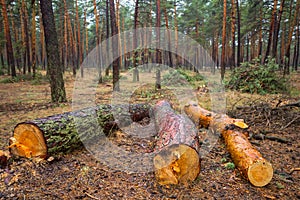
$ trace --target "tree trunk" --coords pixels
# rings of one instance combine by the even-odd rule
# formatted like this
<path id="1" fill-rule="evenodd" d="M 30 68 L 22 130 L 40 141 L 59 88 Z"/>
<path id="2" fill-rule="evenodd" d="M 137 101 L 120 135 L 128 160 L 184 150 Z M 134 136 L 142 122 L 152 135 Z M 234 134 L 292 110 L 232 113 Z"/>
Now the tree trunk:
<path id="1" fill-rule="evenodd" d="M 32 60 L 31 58 L 32 62 L 33 77 L 35 77 L 36 73 L 36 20 L 35 22 L 36 14 L 36 4 L 35 0 L 32 0 L 32 19 L 31 36 L 31 44 Z"/>
<path id="2" fill-rule="evenodd" d="M 160 15 L 161 17 L 160 6 L 160 0 L 156 0 L 156 65 L 157 63 L 156 72 L 156 79 L 155 88 L 157 89 L 161 89 L 161 72 L 160 65 L 162 62 L 161 54 L 160 45 L 160 38 L 161 40 L 160 34 L 161 22 Z"/>
<path id="3" fill-rule="evenodd" d="M 52 0 L 40 0 L 40 4 L 41 8 L 43 22 L 44 28 L 46 48 L 48 65 L 47 72 L 49 76 L 51 91 L 51 96 L 52 102 L 65 102 L 66 100 L 66 96 L 63 77 L 62 68 L 59 57 L 58 44 L 57 34 L 55 24 L 53 11 L 52 4 Z"/>
<path id="4" fill-rule="evenodd" d="M 227 9 L 227 1 L 225 0 L 223 2 L 223 20 L 222 37 L 222 47 L 221 64 L 221 78 L 223 81 L 225 74 L 225 57 L 226 53 L 225 55 L 226 45 L 226 23 L 227 13 L 226 15 Z"/>
<path id="5" fill-rule="evenodd" d="M 30 50 L 29 39 L 28 22 L 28 15 L 26 6 L 26 2 L 23 0 L 22 1 L 22 8 L 24 28 L 25 44 L 26 54 L 26 58 L 23 58 L 27 60 L 27 67 L 28 73 L 31 73 L 31 65 Z"/>
<path id="6" fill-rule="evenodd" d="M 153 110 L 158 137 L 155 149 L 159 153 L 153 158 L 156 179 L 160 185 L 184 183 L 195 180 L 200 172 L 200 161 L 198 153 L 200 147 L 196 128 L 192 121 L 182 115 L 177 115 L 168 102 L 164 101 L 160 101 L 155 106 Z"/>
<path id="7" fill-rule="evenodd" d="M 236 18 L 236 8 L 235 1 L 233 0 L 231 0 L 232 7 L 231 16 L 231 31 L 232 45 L 231 50 L 232 48 L 231 53 L 231 68 L 235 68 L 236 64 L 235 57 L 235 34 Z"/>
<path id="8" fill-rule="evenodd" d="M 8 65 L 11 70 L 11 75 L 12 77 L 16 77 L 16 71 L 14 63 L 14 57 L 12 43 L 10 32 L 9 22 L 8 18 L 7 9 L 6 5 L 5 0 L 1 0 L 2 10 L 3 24 L 4 28 L 4 32 L 6 40 L 6 47 L 7 55 Z"/>
<path id="9" fill-rule="evenodd" d="M 139 72 L 137 66 L 137 54 L 138 56 L 137 47 L 137 39 L 138 41 L 137 32 L 138 25 L 139 7 L 139 0 L 136 0 L 135 6 L 134 21 L 133 39 L 133 59 L 132 59 L 134 71 L 133 72 L 133 82 L 139 82 Z"/>
<path id="10" fill-rule="evenodd" d="M 15 43 L 19 43 L 19 40 L 18 31 L 15 24 L 14 19 L 13 12 L 10 12 L 11 21 L 12 31 L 14 38 Z M 15 54 L 14 58 L 16 62 L 16 65 L 19 71 L 21 72 L 21 64 L 20 49 L 19 45 L 16 45 L 15 49 L 16 53 L 16 56 Z M 1 30 L 1 26 L 0 28 Z"/>
<path id="11" fill-rule="evenodd" d="M 90 140 L 95 136 L 103 134 L 107 135 L 120 126 L 128 126 L 133 121 L 139 121 L 146 117 L 149 117 L 149 106 L 144 104 L 136 104 L 128 106 L 124 105 L 111 106 L 109 105 L 101 105 L 71 112 L 69 112 L 38 119 L 17 124 L 13 132 L 13 136 L 10 140 L 10 147 L 12 154 L 29 158 L 45 158 L 48 156 L 71 151 L 81 146 L 85 139 Z M 114 118 L 113 113 L 118 111 L 118 116 L 122 116 L 124 120 L 118 120 L 123 123 L 118 125 Z M 97 118 L 99 124 L 102 128 L 102 131 L 96 131 L 97 127 L 93 124 L 91 122 L 93 118 Z"/>
<path id="12" fill-rule="evenodd" d="M 295 48 L 294 52 L 295 50 L 294 63 L 294 70 L 297 71 L 298 69 L 299 59 L 300 43 L 300 21 L 298 18 L 298 24 L 296 32 L 296 38 L 297 38 L 295 42 Z"/>
<path id="13" fill-rule="evenodd" d="M 297 21 L 297 19 L 300 7 L 300 0 L 297 0 L 296 7 L 294 13 L 294 18 L 290 17 L 291 23 L 290 22 L 289 33 L 286 47 L 285 56 L 286 61 L 285 63 L 285 67 L 284 74 L 289 74 L 290 60 L 290 52 L 292 40 L 294 29 L 296 25 Z"/>
<path id="14" fill-rule="evenodd" d="M 76 7 L 76 15 L 77 31 L 77 47 L 78 55 L 77 53 L 78 62 L 78 66 L 81 66 L 81 64 L 83 60 L 82 52 L 81 31 L 81 26 L 79 18 L 79 11 L 78 6 L 78 2 L 77 0 L 75 1 Z"/>
<path id="15" fill-rule="evenodd" d="M 237 37 L 238 41 L 237 46 L 238 44 L 237 49 L 237 66 L 240 66 L 241 60 L 241 29 L 240 31 L 241 27 L 241 15 L 240 11 L 239 2 L 240 1 L 236 0 L 237 17 Z"/>
<path id="16" fill-rule="evenodd" d="M 108 53 L 109 51 L 110 47 L 109 44 L 110 46 L 109 40 L 110 34 L 110 30 L 109 26 L 110 26 L 109 20 L 110 22 L 109 11 L 109 0 L 106 0 L 106 11 L 105 9 L 106 17 L 106 47 Z M 107 67 L 105 71 L 105 75 L 108 76 L 109 76 L 109 69 L 112 67 L 110 66 L 105 66 Z M 109 54 L 107 53 L 106 55 L 108 60 L 109 60 Z"/>
<path id="17" fill-rule="evenodd" d="M 221 133 L 224 139 L 227 149 L 231 155 L 233 161 L 244 177 L 246 178 L 255 186 L 261 187 L 267 185 L 271 181 L 273 174 L 273 169 L 271 164 L 265 159 L 262 156 L 251 144 L 248 140 L 246 135 L 239 130 L 247 127 L 247 125 L 243 123 L 243 120 L 235 119 L 231 118 L 226 115 L 220 115 L 206 110 L 195 104 L 191 104 L 184 107 L 187 115 L 198 125 L 200 125 L 206 128 L 210 127 L 217 131 Z"/>
<path id="18" fill-rule="evenodd" d="M 270 25 L 269 32 L 268 42 L 266 52 L 264 59 L 264 63 L 266 63 L 270 53 L 271 49 L 271 47 L 273 36 L 275 24 L 275 19 L 277 10 L 277 6 L 278 0 L 274 0 L 274 4 L 272 14 Z"/>
<path id="19" fill-rule="evenodd" d="M 96 31 L 95 29 L 96 35 L 96 51 L 97 49 L 96 57 L 97 61 L 95 62 L 100 63 L 100 54 L 99 45 L 100 41 L 99 30 L 99 18 L 97 8 L 96 0 L 93 0 L 93 4 L 95 20 L 95 27 Z M 102 75 L 102 67 L 104 66 L 97 66 L 99 67 L 98 72 L 99 78 L 98 82 L 101 83 L 103 82 Z"/>
<path id="20" fill-rule="evenodd" d="M 166 26 L 167 32 L 167 41 L 168 39 L 167 45 L 168 53 L 167 51 L 169 60 L 168 66 L 172 68 L 173 68 L 172 54 L 171 49 L 171 34 L 170 32 L 168 18 L 166 5 L 164 8 L 164 13 Z"/>
<path id="21" fill-rule="evenodd" d="M 40 3 L 39 6 L 39 17 L 40 33 L 40 43 L 41 47 L 40 45 L 41 61 L 42 69 L 45 70 L 46 68 L 46 60 L 45 56 L 46 56 L 45 46 L 44 29 L 42 19 L 41 9 L 40 8 Z"/>
<path id="22" fill-rule="evenodd" d="M 119 55 L 119 50 L 118 39 L 115 35 L 119 34 L 118 33 L 118 30 L 116 22 L 115 5 L 114 0 L 109 0 L 110 2 L 110 14 L 111 30 L 112 30 L 111 34 L 112 38 L 113 56 L 115 58 L 112 64 L 113 66 L 113 90 L 116 91 L 120 91 L 119 78 L 119 58 L 120 60 L 118 53 Z"/>
<path id="23" fill-rule="evenodd" d="M 280 6 L 278 17 L 277 23 L 275 25 L 274 32 L 273 43 L 273 47 L 272 51 L 273 49 L 272 55 L 273 53 L 273 58 L 276 58 L 277 62 L 278 61 L 277 57 L 277 53 L 278 39 L 280 27 L 282 16 L 284 10 L 284 6 L 285 0 L 282 0 Z"/>

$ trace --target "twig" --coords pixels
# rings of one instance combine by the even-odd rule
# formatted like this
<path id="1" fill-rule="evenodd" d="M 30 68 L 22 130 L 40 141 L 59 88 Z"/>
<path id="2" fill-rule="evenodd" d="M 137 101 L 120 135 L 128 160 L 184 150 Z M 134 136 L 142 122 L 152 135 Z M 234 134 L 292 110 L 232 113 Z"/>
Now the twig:
<path id="1" fill-rule="evenodd" d="M 294 122 L 300 118 L 300 115 L 299 115 L 296 117 L 286 125 L 279 130 L 282 130 L 286 128 L 292 124 Z"/>
<path id="2" fill-rule="evenodd" d="M 288 173 L 291 174 L 295 171 L 300 171 L 300 168 L 292 168 L 290 172 Z"/>
<path id="3" fill-rule="evenodd" d="M 100 200 L 100 198 L 95 197 L 86 192 L 85 193 L 86 195 L 93 199 Z"/>
<path id="4" fill-rule="evenodd" d="M 299 100 L 298 102 L 287 104 L 280 106 L 283 107 L 300 107 L 300 101 Z"/>
<path id="5" fill-rule="evenodd" d="M 260 134 L 253 134 L 253 135 L 252 137 L 257 140 L 262 140 L 267 139 L 272 141 L 276 141 L 282 143 L 289 143 L 290 141 L 284 138 L 276 137 L 277 136 L 272 136 Z"/>

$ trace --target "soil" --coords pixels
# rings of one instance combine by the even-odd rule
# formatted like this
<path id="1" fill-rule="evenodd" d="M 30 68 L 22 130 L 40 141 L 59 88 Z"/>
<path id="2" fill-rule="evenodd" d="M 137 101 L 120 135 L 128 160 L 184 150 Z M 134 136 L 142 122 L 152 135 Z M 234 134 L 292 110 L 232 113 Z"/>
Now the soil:
<path id="1" fill-rule="evenodd" d="M 274 175 L 272 181 L 264 187 L 254 187 L 239 173 L 239 169 L 228 167 L 232 161 L 226 149 L 223 139 L 216 134 L 208 138 L 204 134 L 213 134 L 203 130 L 198 131 L 202 145 L 209 149 L 209 153 L 201 155 L 201 172 L 196 180 L 186 185 L 180 185 L 160 186 L 155 180 L 153 172 L 128 172 L 110 167 L 104 163 L 83 147 L 68 154 L 55 155 L 46 161 L 38 163 L 32 160 L 23 158 L 11 158 L 7 166 L 0 170 L 0 199 L 300 199 L 300 171 L 289 172 L 294 168 L 300 168 L 300 137 L 299 133 L 300 127 L 300 108 L 282 106 L 289 103 L 299 101 L 300 93 L 296 92 L 295 96 L 281 95 L 252 95 L 229 91 L 226 93 L 227 99 L 227 113 L 232 117 L 244 119 L 249 126 L 249 140 L 274 167 Z M 0 150 L 7 151 L 8 141 L 16 124 L 23 121 L 39 118 L 72 110 L 71 100 L 74 84 L 74 78 L 68 73 L 65 80 L 68 102 L 61 104 L 50 104 L 50 89 L 47 81 L 34 86 L 30 81 L 14 83 L 0 83 Z M 153 145 L 153 128 L 150 127 L 144 138 L 133 137 L 120 132 L 109 139 L 128 151 L 149 152 Z M 131 98 L 131 102 L 154 102 L 160 99 L 167 99 L 175 102 L 172 92 L 168 90 L 150 91 L 144 85 L 143 92 L 137 91 Z M 97 103 L 110 103 L 112 85 L 110 80 L 98 86 L 102 94 L 98 94 Z M 209 97 L 209 90 L 193 90 L 202 103 Z M 300 91 L 300 74 L 295 73 L 292 78 L 294 91 Z M 256 135 L 262 135 L 266 137 L 261 140 L 254 139 Z M 283 140 L 273 140 L 266 136 L 272 136 Z M 140 126 L 145 126 L 150 122 L 142 122 Z M 216 142 L 212 143 L 210 138 L 216 138 Z M 8 78 L 1 75 L 0 79 Z"/>

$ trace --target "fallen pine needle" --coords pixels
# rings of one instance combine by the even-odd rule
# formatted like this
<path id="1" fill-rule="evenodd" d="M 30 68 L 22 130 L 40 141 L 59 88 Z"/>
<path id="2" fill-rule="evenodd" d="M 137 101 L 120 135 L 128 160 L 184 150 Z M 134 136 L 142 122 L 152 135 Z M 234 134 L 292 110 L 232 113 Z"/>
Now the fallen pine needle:
<path id="1" fill-rule="evenodd" d="M 85 193 L 86 195 L 93 199 L 100 200 L 100 199 L 94 196 L 93 196 L 90 194 L 86 192 Z"/>

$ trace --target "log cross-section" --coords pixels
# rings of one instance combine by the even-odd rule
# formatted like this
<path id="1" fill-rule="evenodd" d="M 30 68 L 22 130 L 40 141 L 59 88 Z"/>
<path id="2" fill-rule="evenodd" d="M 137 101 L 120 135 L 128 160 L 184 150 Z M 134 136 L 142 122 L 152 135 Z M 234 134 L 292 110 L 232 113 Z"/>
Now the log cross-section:
<path id="1" fill-rule="evenodd" d="M 101 105 L 55 115 L 30 121 L 18 123 L 13 131 L 13 135 L 10 139 L 10 143 L 9 147 L 12 154 L 23 157 L 43 159 L 50 155 L 71 151 L 81 146 L 84 141 L 98 142 L 92 140 L 98 136 L 103 134 L 104 136 L 110 134 L 114 129 L 129 125 L 133 121 L 139 121 L 146 117 L 149 117 L 149 112 L 150 106 L 145 104 L 133 104 L 131 105 Z"/>
<path id="2" fill-rule="evenodd" d="M 196 128 L 192 121 L 186 116 L 176 114 L 167 101 L 160 101 L 154 106 L 153 111 L 156 127 L 158 134 L 155 149 L 158 152 L 153 160 L 156 179 L 158 183 L 162 185 L 183 183 L 183 184 L 196 179 L 200 171 L 200 160 L 198 152 L 200 147 Z"/>
<path id="3" fill-rule="evenodd" d="M 253 147 L 247 138 L 247 136 L 239 129 L 247 127 L 243 122 L 243 120 L 237 119 L 232 118 L 224 114 L 220 115 L 213 112 L 208 111 L 193 103 L 186 105 L 184 109 L 186 113 L 196 124 L 207 128 L 208 126 L 213 129 L 221 133 L 221 134 L 224 139 L 227 148 L 235 164 L 245 178 L 246 178 L 255 186 L 261 187 L 267 185 L 271 180 L 273 176 L 273 169 L 271 163 L 266 160 L 257 149 Z"/>

